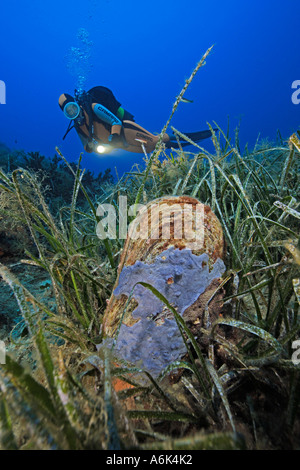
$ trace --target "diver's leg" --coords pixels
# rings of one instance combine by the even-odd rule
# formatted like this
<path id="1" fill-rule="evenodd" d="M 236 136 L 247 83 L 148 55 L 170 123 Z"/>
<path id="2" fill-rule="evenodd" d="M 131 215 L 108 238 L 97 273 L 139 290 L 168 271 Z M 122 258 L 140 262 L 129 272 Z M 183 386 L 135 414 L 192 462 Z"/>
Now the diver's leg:
<path id="1" fill-rule="evenodd" d="M 159 137 L 152 134 L 141 126 L 132 121 L 123 121 L 124 135 L 128 146 L 135 147 L 141 150 L 134 150 L 137 152 L 142 152 L 142 144 L 143 144 L 147 152 L 153 151 L 158 141 Z M 165 134 L 162 142 L 169 142 L 169 136 Z M 125 149 L 128 150 L 128 147 Z"/>

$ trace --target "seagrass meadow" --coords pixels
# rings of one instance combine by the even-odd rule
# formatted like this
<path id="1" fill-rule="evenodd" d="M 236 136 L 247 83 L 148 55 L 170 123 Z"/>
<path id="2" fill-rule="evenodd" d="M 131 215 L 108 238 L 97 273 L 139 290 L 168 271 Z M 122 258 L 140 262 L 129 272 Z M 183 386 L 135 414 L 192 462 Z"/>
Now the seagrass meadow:
<path id="1" fill-rule="evenodd" d="M 240 149 L 238 128 L 231 138 L 229 126 L 225 132 L 214 123 L 211 127 L 214 150 L 210 152 L 191 141 L 187 151 L 181 148 L 167 153 L 160 141 L 153 153 L 115 182 L 109 177 L 87 178 L 79 160 L 78 166 L 70 165 L 58 149 L 54 164 L 57 174 L 48 182 L 49 167 L 43 163 L 34 168 L 15 164 L 15 157 L 4 150 L 1 157 L 0 185 L 1 297 L 0 338 L 6 345 L 5 363 L 0 365 L 0 445 L 2 449 L 141 449 L 300 449 L 300 414 L 299 409 L 300 375 L 297 351 L 300 326 L 299 311 L 300 296 L 299 185 L 300 138 L 297 132 L 284 141 L 279 134 L 276 142 L 258 141 L 253 149 Z M 221 288 L 223 293 L 218 305 L 218 314 L 212 323 L 194 329 L 186 324 L 162 294 L 152 287 L 152 293 L 165 303 L 175 319 L 186 346 L 186 356 L 165 368 L 156 378 L 136 365 L 117 363 L 110 348 L 98 348 L 103 340 L 101 326 L 108 299 L 112 293 L 124 239 L 99 239 L 95 233 L 99 219 L 97 208 L 100 203 L 109 203 L 118 210 L 119 195 L 127 195 L 128 205 L 146 204 L 160 197 L 173 196 L 190 196 L 209 206 L 220 221 L 226 242 L 225 259 L 226 270 L 216 291 L 207 300 L 204 311 L 208 311 Z M 54 205 L 51 194 L 64 171 L 71 183 L 69 192 L 58 195 Z M 172 129 L 179 137 L 188 140 L 178 129 Z"/>

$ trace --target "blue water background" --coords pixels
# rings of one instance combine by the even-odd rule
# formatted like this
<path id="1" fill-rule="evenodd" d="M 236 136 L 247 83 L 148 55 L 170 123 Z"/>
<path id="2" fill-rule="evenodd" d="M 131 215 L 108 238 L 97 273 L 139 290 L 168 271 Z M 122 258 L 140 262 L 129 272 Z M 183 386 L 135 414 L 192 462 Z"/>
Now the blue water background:
<path id="1" fill-rule="evenodd" d="M 180 103 L 172 122 L 173 126 L 183 132 L 207 129 L 207 123 L 216 122 L 226 130 L 228 115 L 231 123 L 231 135 L 241 119 L 240 138 L 243 147 L 247 142 L 253 147 L 259 135 L 263 139 L 275 140 L 278 128 L 285 139 L 299 127 L 300 106 L 291 102 L 293 80 L 300 80 L 300 35 L 299 30 L 300 0 L 229 0 L 225 1 L 215 0 L 154 0 L 148 1 L 124 0 L 22 1 L 12 0 L 1 5 L 0 12 L 0 79 L 6 83 L 6 105 L 0 105 L 0 141 L 15 150 L 38 151 L 52 158 L 57 145 L 69 161 L 77 161 L 82 148 L 80 140 L 74 130 L 62 141 L 68 123 L 57 103 L 59 95 L 64 92 L 72 93 L 78 80 L 70 66 L 70 51 L 74 48 L 84 48 L 83 40 L 78 37 L 78 31 L 87 32 L 86 40 L 93 43 L 84 50 L 85 57 L 81 64 L 86 88 L 101 85 L 109 87 L 124 107 L 134 114 L 136 121 L 150 131 L 159 133 L 169 117 L 174 101 L 202 55 L 210 46 L 215 45 L 205 65 L 198 73 L 185 96 L 194 102 L 190 104 Z M 119 175 L 129 170 L 134 163 L 143 161 L 142 155 L 120 151 L 105 157 L 84 153 L 83 166 L 97 172 L 117 168 Z M 210 141 L 204 141 L 203 145 L 210 149 Z"/>

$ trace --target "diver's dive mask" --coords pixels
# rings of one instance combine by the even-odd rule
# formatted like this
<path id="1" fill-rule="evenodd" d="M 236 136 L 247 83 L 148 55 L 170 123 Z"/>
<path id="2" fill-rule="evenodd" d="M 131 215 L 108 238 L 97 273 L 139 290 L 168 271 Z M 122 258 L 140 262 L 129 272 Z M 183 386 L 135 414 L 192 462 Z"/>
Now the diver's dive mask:
<path id="1" fill-rule="evenodd" d="M 84 114 L 81 109 L 78 103 L 76 102 L 68 102 L 64 107 L 64 113 L 67 118 L 74 121 L 77 125 L 81 126 L 84 124 L 85 120 Z"/>
<path id="2" fill-rule="evenodd" d="M 69 102 L 64 106 L 64 110 L 63 111 L 65 115 L 68 119 L 74 120 L 75 119 L 79 116 L 80 112 L 80 106 L 75 102 Z"/>

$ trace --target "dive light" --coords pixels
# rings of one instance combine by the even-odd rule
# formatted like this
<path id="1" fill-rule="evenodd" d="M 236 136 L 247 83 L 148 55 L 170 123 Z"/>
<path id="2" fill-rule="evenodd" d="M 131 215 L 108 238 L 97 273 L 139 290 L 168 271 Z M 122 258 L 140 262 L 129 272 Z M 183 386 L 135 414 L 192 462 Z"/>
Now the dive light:
<path id="1" fill-rule="evenodd" d="M 112 149 L 112 147 L 108 144 L 101 144 L 97 143 L 95 146 L 95 149 L 96 153 L 101 154 L 109 153 Z"/>

